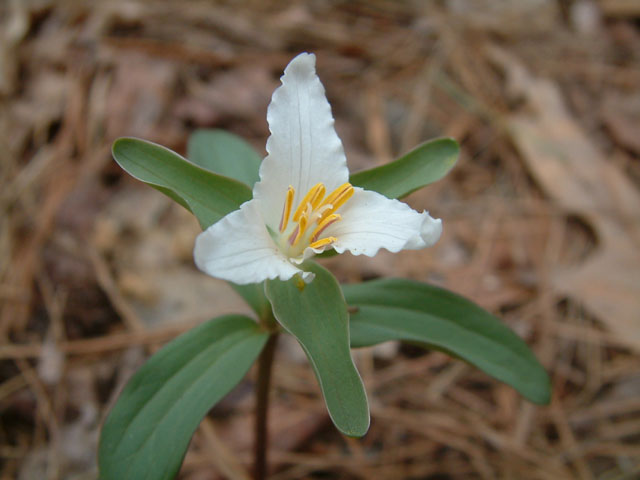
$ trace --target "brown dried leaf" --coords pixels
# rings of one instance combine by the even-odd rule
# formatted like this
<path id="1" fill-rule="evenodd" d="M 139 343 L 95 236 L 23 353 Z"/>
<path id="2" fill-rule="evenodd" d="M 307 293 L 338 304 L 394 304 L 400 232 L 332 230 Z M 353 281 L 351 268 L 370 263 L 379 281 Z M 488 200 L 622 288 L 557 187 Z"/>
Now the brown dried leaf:
<path id="1" fill-rule="evenodd" d="M 103 254 L 113 256 L 113 273 L 119 293 L 134 315 L 141 320 L 145 327 L 153 328 L 174 323 L 186 323 L 205 320 L 220 315 L 232 313 L 243 313 L 251 315 L 251 310 L 226 282 L 211 278 L 196 270 L 192 258 L 193 241 L 200 230 L 195 220 L 190 214 L 155 191 L 147 188 L 128 188 L 120 191 L 118 196 L 114 197 L 97 222 L 93 240 Z"/>
<path id="2" fill-rule="evenodd" d="M 636 92 L 635 94 L 626 96 L 616 96 L 610 95 L 605 99 L 601 114 L 604 122 L 606 126 L 615 140 L 621 147 L 627 148 L 640 156 L 640 137 L 637 135 L 640 130 L 640 95 Z"/>
<path id="3" fill-rule="evenodd" d="M 550 81 L 531 76 L 513 57 L 501 50 L 493 49 L 491 55 L 513 81 L 511 86 L 527 101 L 530 112 L 512 115 L 508 120 L 509 130 L 530 171 L 549 196 L 568 212 L 580 215 L 594 228 L 599 240 L 599 247 L 584 263 L 568 268 L 559 267 L 553 274 L 552 284 L 557 292 L 580 301 L 623 341 L 630 346 L 640 349 L 640 329 L 637 324 L 640 310 L 640 257 L 638 224 L 640 226 L 640 194 L 634 186 L 614 164 L 606 161 L 601 153 L 567 110 L 557 86 Z"/>

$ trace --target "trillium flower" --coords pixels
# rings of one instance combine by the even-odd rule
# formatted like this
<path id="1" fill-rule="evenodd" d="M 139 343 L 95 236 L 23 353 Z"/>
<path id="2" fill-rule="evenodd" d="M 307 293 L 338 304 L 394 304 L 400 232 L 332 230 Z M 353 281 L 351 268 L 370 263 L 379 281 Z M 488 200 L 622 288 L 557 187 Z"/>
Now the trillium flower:
<path id="1" fill-rule="evenodd" d="M 382 248 L 394 253 L 404 249 L 419 249 L 433 245 L 442 232 L 441 219 L 434 219 L 425 211 L 419 213 L 400 201 L 351 185 L 343 146 L 334 128 L 334 119 L 322 85 L 315 71 L 315 55 L 303 53 L 294 58 L 286 68 L 268 108 L 267 119 L 271 135 L 266 143 L 267 157 L 262 161 L 259 172 L 260 179 L 254 186 L 252 199 L 211 226 L 197 237 L 194 252 L 195 262 L 199 269 L 212 276 L 240 284 L 256 283 L 269 279 L 287 280 L 298 274 L 307 283 L 313 279 L 313 273 L 302 270 L 304 261 L 331 248 L 340 253 L 347 251 L 355 255 L 373 256 Z"/>

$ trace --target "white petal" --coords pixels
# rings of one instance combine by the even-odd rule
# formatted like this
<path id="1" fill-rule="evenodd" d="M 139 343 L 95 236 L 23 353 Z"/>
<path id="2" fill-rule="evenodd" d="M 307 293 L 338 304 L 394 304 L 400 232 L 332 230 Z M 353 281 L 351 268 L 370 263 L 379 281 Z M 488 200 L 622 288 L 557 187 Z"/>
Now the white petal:
<path id="1" fill-rule="evenodd" d="M 442 230 L 441 220 L 431 218 L 426 211 L 420 213 L 412 209 L 406 204 L 397 200 L 389 199 L 378 193 L 361 189 L 356 187 L 354 195 L 339 211 L 342 216 L 342 220 L 329 226 L 322 237 L 334 236 L 338 239 L 333 248 L 340 254 L 347 250 L 356 255 L 374 256 L 380 248 L 384 248 L 394 253 L 404 249 L 420 249 L 433 245 L 440 237 Z"/>
<path id="2" fill-rule="evenodd" d="M 194 257 L 197 267 L 209 275 L 239 284 L 257 283 L 267 279 L 277 278 L 286 280 L 303 271 L 290 263 L 277 247 L 266 229 L 258 204 L 254 199 L 241 205 L 240 209 L 229 214 L 203 232 L 197 237 L 194 250 Z"/>
<path id="3" fill-rule="evenodd" d="M 311 187 L 320 182 L 324 183 L 328 193 L 348 180 L 349 175 L 342 144 L 334 128 L 334 121 L 329 104 L 325 96 L 325 91 L 315 71 L 315 55 L 304 53 L 294 58 L 285 69 L 281 85 L 274 93 L 268 109 L 267 118 L 271 135 L 266 144 L 267 156 L 260 166 L 260 181 L 254 185 L 254 198 L 260 200 L 263 215 L 270 228 L 277 229 L 280 219 L 287 189 L 291 184 L 295 189 L 294 208 Z"/>

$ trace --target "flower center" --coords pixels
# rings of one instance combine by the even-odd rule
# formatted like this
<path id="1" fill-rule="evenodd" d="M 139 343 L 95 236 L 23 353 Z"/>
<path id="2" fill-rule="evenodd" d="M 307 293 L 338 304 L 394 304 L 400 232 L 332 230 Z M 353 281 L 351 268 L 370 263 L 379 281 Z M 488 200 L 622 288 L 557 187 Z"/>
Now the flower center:
<path id="1" fill-rule="evenodd" d="M 337 241 L 336 237 L 321 237 L 326 228 L 342 218 L 336 211 L 347 202 L 354 192 L 353 186 L 349 183 L 345 183 L 325 197 L 326 189 L 323 183 L 318 183 L 308 191 L 292 214 L 293 203 L 296 190 L 290 185 L 288 188 L 279 227 L 280 237 L 292 256 L 297 256 L 308 246 L 314 249 L 327 247 Z"/>

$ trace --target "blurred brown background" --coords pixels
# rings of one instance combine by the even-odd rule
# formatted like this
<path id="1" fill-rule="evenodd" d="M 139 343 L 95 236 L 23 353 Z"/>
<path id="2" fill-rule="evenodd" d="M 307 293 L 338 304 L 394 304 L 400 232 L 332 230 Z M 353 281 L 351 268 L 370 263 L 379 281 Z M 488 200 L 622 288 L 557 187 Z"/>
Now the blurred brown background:
<path id="1" fill-rule="evenodd" d="M 352 170 L 384 163 L 431 137 L 449 135 L 462 143 L 461 161 L 447 178 L 408 198 L 410 204 L 444 220 L 444 236 L 433 249 L 361 259 L 344 255 L 325 262 L 344 282 L 391 275 L 436 282 L 469 297 L 501 317 L 529 343 L 552 376 L 555 394 L 549 407 L 537 407 L 475 369 L 439 353 L 396 345 L 356 353 L 371 401 L 372 428 L 361 441 L 342 437 L 330 424 L 311 369 L 296 346 L 282 342 L 276 361 L 272 424 L 272 479 L 631 479 L 640 477 L 640 2 L 632 0 L 412 1 L 254 1 L 242 2 L 2 0 L 0 10 L 0 479 L 96 479 L 96 447 L 100 423 L 121 385 L 157 347 L 199 321 L 224 312 L 248 311 L 226 286 L 194 269 L 191 255 L 198 222 L 164 196 L 124 175 L 110 157 L 110 143 L 120 135 L 139 136 L 184 153 L 188 135 L 198 127 L 224 128 L 242 136 L 263 153 L 267 134 L 266 107 L 286 63 L 300 51 L 314 52 Z M 253 373 L 206 418 L 195 436 L 179 477 L 185 479 L 248 478 Z"/>

